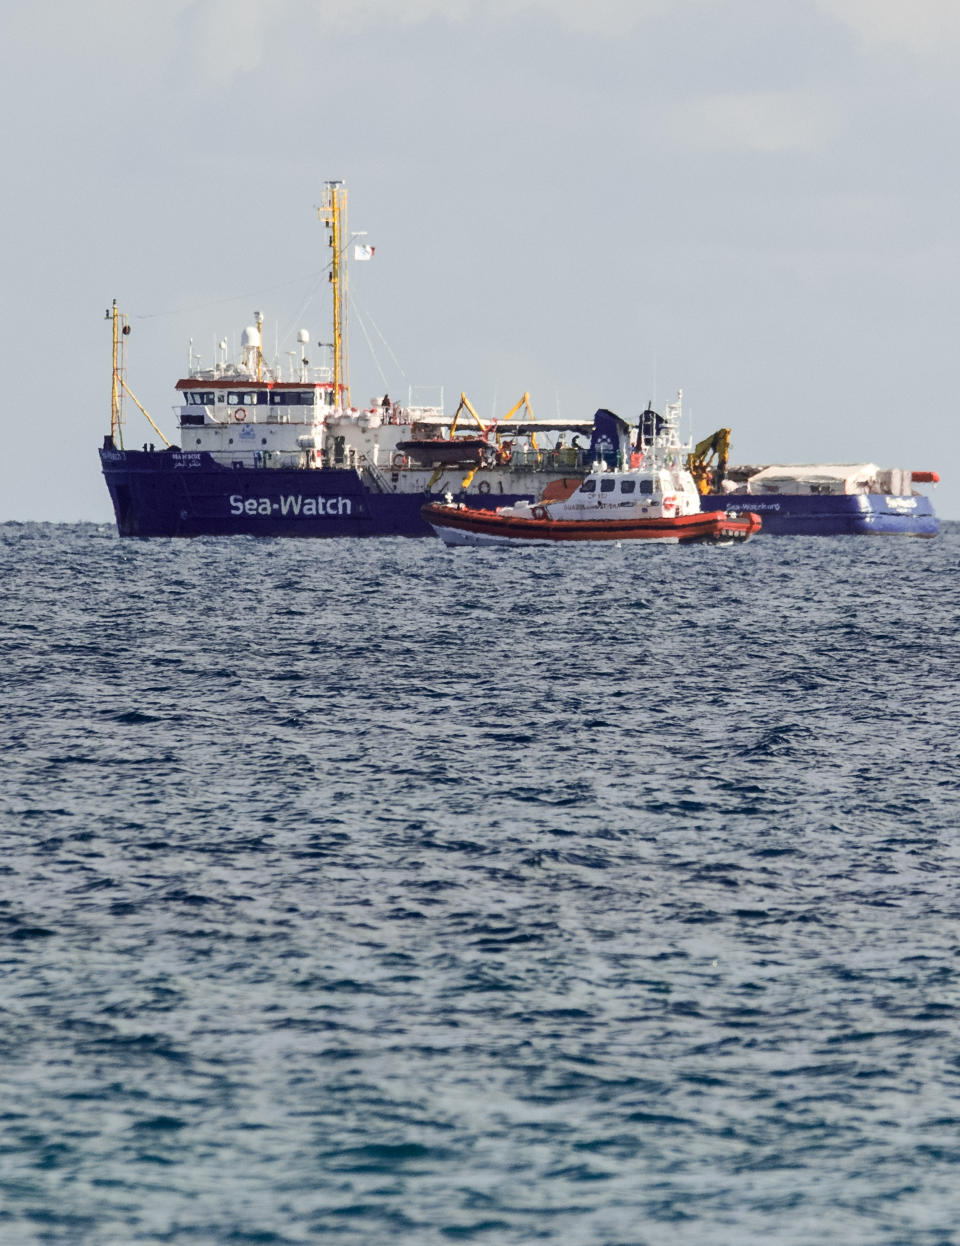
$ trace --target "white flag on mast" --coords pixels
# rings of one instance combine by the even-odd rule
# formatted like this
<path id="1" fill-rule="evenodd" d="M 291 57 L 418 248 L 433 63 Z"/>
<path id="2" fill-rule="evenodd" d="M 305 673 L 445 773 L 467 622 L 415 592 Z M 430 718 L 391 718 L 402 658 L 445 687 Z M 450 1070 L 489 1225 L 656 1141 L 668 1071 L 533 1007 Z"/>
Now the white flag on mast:
<path id="1" fill-rule="evenodd" d="M 356 244 L 354 250 L 354 258 L 358 261 L 366 261 L 372 259 L 375 251 L 375 247 L 371 245 L 361 244 Z"/>

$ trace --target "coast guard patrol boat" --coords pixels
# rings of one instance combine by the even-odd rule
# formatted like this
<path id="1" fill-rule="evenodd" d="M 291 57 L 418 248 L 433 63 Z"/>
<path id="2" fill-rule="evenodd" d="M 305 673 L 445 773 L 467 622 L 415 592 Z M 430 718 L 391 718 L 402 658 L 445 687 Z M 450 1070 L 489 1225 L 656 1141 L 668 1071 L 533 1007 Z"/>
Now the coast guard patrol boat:
<path id="1" fill-rule="evenodd" d="M 536 504 L 524 501 L 488 511 L 449 501 L 425 505 L 422 514 L 447 545 L 502 546 L 565 542 L 642 540 L 678 544 L 743 541 L 762 529 L 757 514 L 703 509 L 699 490 L 689 467 L 690 444 L 680 442 L 681 396 L 661 415 L 651 410 L 643 412 L 633 441 L 629 425 L 611 412 L 596 413 L 608 417 L 612 439 L 597 447 L 590 473 L 584 478 L 550 482 Z"/>

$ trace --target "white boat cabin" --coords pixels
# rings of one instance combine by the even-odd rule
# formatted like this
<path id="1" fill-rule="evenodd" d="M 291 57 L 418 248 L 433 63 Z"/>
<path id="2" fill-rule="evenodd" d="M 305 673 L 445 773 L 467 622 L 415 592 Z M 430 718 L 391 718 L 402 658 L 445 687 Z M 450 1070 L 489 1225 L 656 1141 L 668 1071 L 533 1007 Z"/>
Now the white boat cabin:
<path id="1" fill-rule="evenodd" d="M 549 487 L 538 503 L 519 502 L 515 506 L 501 508 L 504 515 L 519 518 L 587 520 L 673 517 L 701 513 L 700 495 L 692 476 L 686 468 L 651 465 L 617 469 L 597 463 L 592 471 L 571 489 L 552 492 Z"/>
<path id="2" fill-rule="evenodd" d="M 618 471 L 594 471 L 584 478 L 575 492 L 562 503 L 551 503 L 551 512 L 573 518 L 591 518 L 642 515 L 659 516 L 697 513 L 700 509 L 700 496 L 690 472 L 664 468 L 654 468 L 647 470 L 640 467 Z"/>
<path id="3" fill-rule="evenodd" d="M 825 495 L 876 494 L 910 495 L 912 487 L 911 472 L 899 469 L 882 469 L 873 463 L 848 464 L 768 465 L 748 478 L 746 492 L 753 494 Z"/>

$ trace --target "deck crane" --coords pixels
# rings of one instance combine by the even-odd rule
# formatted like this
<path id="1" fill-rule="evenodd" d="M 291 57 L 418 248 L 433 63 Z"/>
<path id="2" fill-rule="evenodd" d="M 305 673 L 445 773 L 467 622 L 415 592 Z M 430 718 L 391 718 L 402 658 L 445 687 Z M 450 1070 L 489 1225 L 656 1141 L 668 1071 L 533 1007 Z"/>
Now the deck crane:
<path id="1" fill-rule="evenodd" d="M 728 460 L 731 433 L 729 428 L 721 428 L 695 445 L 688 457 L 688 468 L 696 483 L 701 494 L 719 491 L 726 472 Z"/>

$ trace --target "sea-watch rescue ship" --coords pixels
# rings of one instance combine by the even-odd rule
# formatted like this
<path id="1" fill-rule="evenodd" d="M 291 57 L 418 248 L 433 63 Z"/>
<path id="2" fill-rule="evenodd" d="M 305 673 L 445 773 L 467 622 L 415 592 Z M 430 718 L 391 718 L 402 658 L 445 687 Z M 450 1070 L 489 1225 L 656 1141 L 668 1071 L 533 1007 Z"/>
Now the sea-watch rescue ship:
<path id="1" fill-rule="evenodd" d="M 536 499 L 550 482 L 584 476 L 604 445 L 617 440 L 605 413 L 589 419 L 536 420 L 527 393 L 503 417 L 484 422 L 465 394 L 451 418 L 440 403 L 398 402 L 383 394 L 359 408 L 353 404 L 348 378 L 347 323 L 348 252 L 361 259 L 373 249 L 356 243 L 347 231 L 347 189 L 341 181 L 326 182 L 319 216 L 327 231 L 333 312 L 331 363 L 317 367 L 306 358 L 311 334 L 301 329 L 291 363 L 265 359 L 262 317 L 258 312 L 241 334 L 239 356 L 229 359 L 227 340 L 221 340 L 213 367 L 204 367 L 191 350 L 187 375 L 177 382 L 180 446 L 171 445 L 126 384 L 125 348 L 131 325 L 115 304 L 106 313 L 114 334 L 111 424 L 99 455 L 121 535 L 144 537 L 247 535 L 268 537 L 429 536 L 433 532 L 420 513 L 425 502 L 451 494 L 478 509 Z M 165 448 L 150 443 L 134 449 L 125 445 L 124 393 L 134 400 Z"/>

